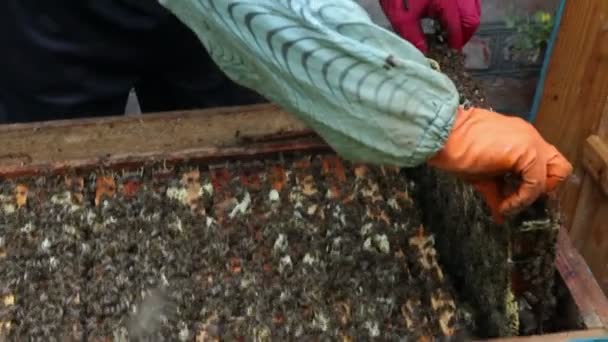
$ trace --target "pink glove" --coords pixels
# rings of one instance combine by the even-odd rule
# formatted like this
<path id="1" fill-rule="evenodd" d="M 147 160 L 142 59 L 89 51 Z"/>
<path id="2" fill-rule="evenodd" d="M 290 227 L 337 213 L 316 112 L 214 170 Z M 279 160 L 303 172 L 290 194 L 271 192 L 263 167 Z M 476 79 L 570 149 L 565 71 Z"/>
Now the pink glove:
<path id="1" fill-rule="evenodd" d="M 410 42 L 425 54 L 428 52 L 428 48 L 420 20 L 427 17 L 434 18 L 438 20 L 448 35 L 448 46 L 459 51 L 471 38 L 479 26 L 480 22 L 481 11 L 480 0 L 379 0 L 382 8 L 393 28 L 399 35 Z"/>
<path id="2" fill-rule="evenodd" d="M 480 0 L 457 0 L 460 16 L 462 31 L 463 47 L 471 39 L 479 27 L 480 25 L 481 9 L 481 5 Z"/>
<path id="3" fill-rule="evenodd" d="M 380 4 L 391 25 L 397 34 L 408 41 L 425 54 L 428 52 L 428 48 L 425 36 L 421 24 L 420 19 L 424 18 L 428 16 L 428 9 L 432 0 L 380 0 Z"/>
<path id="4" fill-rule="evenodd" d="M 428 16 L 438 20 L 448 35 L 448 44 L 451 49 L 461 50 L 465 44 L 469 41 L 479 27 L 480 23 L 481 9 L 480 0 L 431 0 Z"/>

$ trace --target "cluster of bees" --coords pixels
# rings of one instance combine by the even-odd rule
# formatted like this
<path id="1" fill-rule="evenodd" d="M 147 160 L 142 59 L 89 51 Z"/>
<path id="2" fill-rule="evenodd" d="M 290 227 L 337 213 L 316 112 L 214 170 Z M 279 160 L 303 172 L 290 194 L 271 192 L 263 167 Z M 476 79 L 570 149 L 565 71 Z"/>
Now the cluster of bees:
<path id="1" fill-rule="evenodd" d="M 116 174 L 111 172 L 32 179 L 2 183 L 0 238 L 0 263 L 19 263 L 19 257 L 56 259 L 55 271 L 62 269 L 76 279 L 76 285 L 67 288 L 58 277 L 49 278 L 53 267 L 38 279 L 24 279 L 27 270 L 13 273 L 14 279 L 0 278 L 3 300 L 0 304 L 0 335 L 28 334 L 23 323 L 43 314 L 31 309 L 32 293 L 25 288 L 44 288 L 50 284 L 63 289 L 65 298 L 49 298 L 55 307 L 67 311 L 67 305 L 78 320 L 57 316 L 54 328 L 42 329 L 37 336 L 108 337 L 120 340 L 121 336 L 161 336 L 172 339 L 205 341 L 233 336 L 265 340 L 273 338 L 325 336 L 347 341 L 360 338 L 411 336 L 423 338 L 455 335 L 459 330 L 457 306 L 438 260 L 433 238 L 422 226 L 410 191 L 414 185 L 395 168 L 349 164 L 333 155 L 306 156 L 287 161 L 266 160 L 247 164 L 233 163 L 216 166 L 172 168 L 166 166 Z M 163 308 L 149 311 L 160 317 L 152 320 L 142 312 L 157 289 L 167 294 Z M 25 257 L 11 243 L 22 240 L 33 252 Z M 54 218 L 46 223 L 32 218 L 39 214 Z M 29 223 L 34 227 L 29 231 L 21 229 Z M 65 236 L 71 236 L 66 242 L 58 243 Z M 69 259 L 59 253 L 71 252 Z M 70 273 L 65 267 L 79 270 Z"/>

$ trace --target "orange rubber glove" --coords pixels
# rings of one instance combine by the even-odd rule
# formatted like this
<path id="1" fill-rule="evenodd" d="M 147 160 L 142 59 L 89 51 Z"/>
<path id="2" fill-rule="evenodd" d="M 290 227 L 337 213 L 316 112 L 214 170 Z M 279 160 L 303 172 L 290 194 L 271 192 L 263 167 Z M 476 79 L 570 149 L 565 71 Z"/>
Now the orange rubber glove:
<path id="1" fill-rule="evenodd" d="M 552 191 L 572 173 L 572 166 L 554 147 L 546 142 L 532 125 L 520 118 L 506 116 L 486 110 L 475 108 L 466 110 L 459 107 L 452 130 L 443 149 L 428 161 L 429 165 L 456 175 L 470 183 L 481 193 L 492 212 L 495 221 L 502 223 L 505 215 L 515 214 L 530 205 L 541 195 Z M 521 184 L 512 194 L 506 194 L 504 177 L 507 173 L 521 176 Z"/>

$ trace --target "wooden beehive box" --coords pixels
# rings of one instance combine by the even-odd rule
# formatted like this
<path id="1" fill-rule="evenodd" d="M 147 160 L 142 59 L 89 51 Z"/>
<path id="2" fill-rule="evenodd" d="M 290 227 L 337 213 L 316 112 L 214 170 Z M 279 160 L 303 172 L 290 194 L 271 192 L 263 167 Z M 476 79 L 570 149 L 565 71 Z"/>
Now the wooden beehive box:
<path id="1" fill-rule="evenodd" d="M 470 288 L 483 292 L 488 279 L 467 286 L 476 272 L 457 273 L 458 265 L 465 271 L 476 250 L 459 248 L 473 242 L 445 240 L 448 224 L 458 228 L 455 237 L 466 239 L 464 223 L 484 214 L 473 194 L 457 182 L 424 169 L 399 172 L 393 168 L 352 165 L 333 157 L 328 147 L 301 124 L 274 106 L 265 105 L 227 109 L 149 115 L 139 118 L 108 118 L 0 127 L 0 138 L 5 152 L 0 158 L 4 210 L 12 210 L 18 221 L 11 221 L 3 215 L 2 276 L 3 305 L 0 311 L 3 333 L 25 326 L 39 337 L 54 331 L 53 318 L 60 317 L 63 336 L 117 339 L 152 332 L 185 340 L 217 336 L 257 338 L 296 336 L 297 322 L 310 322 L 321 336 L 364 339 L 378 335 L 424 337 L 454 334 L 455 339 L 470 335 L 466 321 L 482 322 L 476 315 L 488 313 L 485 324 L 498 325 L 509 305 L 482 308 L 483 300 L 471 301 Z M 545 261 L 544 268 L 558 270 L 557 284 L 551 294 L 560 308 L 570 310 L 568 315 L 557 315 L 544 322 L 563 329 L 598 328 L 605 324 L 608 310 L 606 300 L 564 233 L 557 238 L 555 268 Z M 255 215 L 247 207 L 269 211 L 278 199 L 287 199 L 294 216 L 318 215 L 325 208 L 323 225 L 310 225 L 311 232 L 290 231 L 289 217 L 257 215 L 254 220 L 272 229 L 260 230 L 239 219 L 240 214 Z M 317 259 L 324 261 L 323 271 L 309 274 L 318 278 L 315 296 L 295 296 L 299 310 L 280 302 L 280 298 L 292 298 L 282 292 L 300 286 L 282 275 L 300 270 L 299 266 Z M 272 288 L 273 306 L 247 298 L 247 273 L 256 267 L 272 276 L 260 288 Z M 209 227 L 226 228 L 227 245 L 251 238 L 251 243 L 240 247 L 247 258 L 219 246 L 211 254 Z M 483 221 L 475 221 L 491 241 L 504 242 L 505 252 L 511 251 L 512 237 L 496 235 L 496 228 Z M 212 301 L 228 295 L 253 307 L 226 305 L 223 312 L 203 311 Z M 520 298 L 529 289 L 521 290 L 516 287 L 535 279 L 550 279 L 536 276 L 523 282 L 520 278 L 494 280 Z M 303 236 L 309 241 L 325 241 L 324 256 L 309 254 L 293 236 Z M 364 294 L 372 288 L 386 300 L 362 305 L 355 299 L 370 299 L 358 293 L 357 280 Z M 149 328 L 157 321 L 142 319 L 133 310 L 133 302 L 140 312 L 156 313 L 164 332 Z M 165 292 L 153 293 L 164 286 L 183 289 L 177 299 L 164 300 Z M 177 316 L 164 316 L 167 302 L 190 309 Z M 83 206 L 96 215 L 59 214 L 65 202 L 70 213 Z M 425 212 L 418 215 L 399 211 L 413 201 Z M 239 320 L 226 321 L 227 317 L 257 317 L 255 329 Z M 152 207 L 127 199 L 143 191 Z M 536 313 L 532 310 L 514 310 L 515 320 L 502 322 L 523 324 L 521 314 Z M 433 210 L 429 203 L 450 197 L 442 210 Z M 141 220 L 118 216 L 126 210 L 139 211 Z M 53 222 L 64 223 L 60 233 L 43 229 Z M 131 231 L 116 222 L 145 222 Z M 454 203 L 470 203 L 467 210 L 454 214 Z M 217 275 L 210 272 L 212 259 L 224 266 Z M 47 220 L 36 216 L 35 208 L 46 208 Z M 357 317 L 384 317 L 388 320 L 357 321 Z M 487 333 L 495 336 L 515 333 L 498 329 Z M 359 311 L 363 307 L 378 309 L 366 316 Z M 236 326 L 241 335 L 231 335 L 227 326 Z M 48 258 L 47 250 L 59 251 L 56 258 Z M 145 273 L 147 265 L 156 265 L 154 273 Z M 354 200 L 363 207 L 349 207 L 348 202 Z M 62 194 L 52 193 L 44 189 L 63 189 Z M 198 235 L 186 227 L 201 227 Z M 361 224 L 353 232 L 352 219 Z M 6 245 L 8 235 L 16 244 Z M 255 316 L 256 308 L 267 316 Z M 481 237 L 469 234 L 474 243 Z M 288 247 L 293 254 L 279 253 Z M 333 332 L 323 336 L 323 327 Z M 282 240 L 281 229 L 289 229 Z M 291 324 L 295 330 L 280 329 Z M 313 230 L 324 226 L 322 234 Z M 16 263 L 9 268 L 6 259 Z M 344 212 L 335 211 L 339 203 Z"/>

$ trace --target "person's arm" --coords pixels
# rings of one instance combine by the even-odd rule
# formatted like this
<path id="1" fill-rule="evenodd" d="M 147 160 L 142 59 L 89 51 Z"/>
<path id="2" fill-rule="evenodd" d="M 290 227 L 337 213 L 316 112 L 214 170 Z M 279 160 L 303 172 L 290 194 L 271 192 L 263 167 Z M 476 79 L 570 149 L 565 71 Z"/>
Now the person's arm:
<path id="1" fill-rule="evenodd" d="M 431 69 L 424 55 L 408 42 L 372 23 L 365 11 L 351 0 L 160 0 L 197 34 L 218 65 L 236 82 L 255 90 L 299 117 L 326 140 L 339 154 L 350 160 L 410 167 L 425 163 L 457 175 L 471 183 L 481 192 L 498 221 L 504 213 L 516 212 L 530 204 L 543 193 L 553 190 L 571 174 L 572 166 L 555 148 L 543 140 L 533 126 L 523 120 L 479 109 L 464 110 L 458 106 L 459 96 L 452 82 L 444 75 Z M 522 177 L 523 182 L 516 192 L 506 195 L 502 193 L 501 175 L 513 173 Z"/>
<path id="2" fill-rule="evenodd" d="M 450 131 L 459 101 L 459 95 L 453 83 L 444 75 L 431 69 L 426 58 L 413 46 L 396 35 L 374 24 L 362 7 L 349 0 L 163 0 L 160 2 L 173 12 L 196 33 L 220 68 L 237 83 L 253 89 L 297 116 L 324 138 L 337 152 L 347 159 L 378 164 L 388 164 L 411 167 L 421 164 L 441 149 Z"/>

